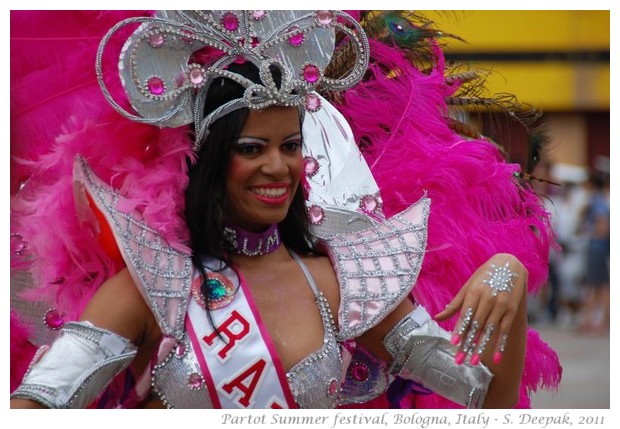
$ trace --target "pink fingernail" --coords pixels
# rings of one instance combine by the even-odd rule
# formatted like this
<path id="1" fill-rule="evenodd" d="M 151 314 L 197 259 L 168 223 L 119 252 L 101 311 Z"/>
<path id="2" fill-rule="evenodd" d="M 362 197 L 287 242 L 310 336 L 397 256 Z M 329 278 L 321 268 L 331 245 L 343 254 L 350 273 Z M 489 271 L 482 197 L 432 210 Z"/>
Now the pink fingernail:
<path id="1" fill-rule="evenodd" d="M 451 339 L 451 343 L 454 345 L 458 345 L 460 341 L 460 336 L 456 333 L 452 335 Z"/>
<path id="2" fill-rule="evenodd" d="M 502 360 L 503 356 L 504 355 L 500 352 L 495 352 L 493 358 L 493 363 L 496 364 L 500 364 Z"/>
<path id="3" fill-rule="evenodd" d="M 463 351 L 460 351 L 456 353 L 455 358 L 455 363 L 459 365 L 463 363 L 465 361 L 466 355 Z"/>
<path id="4" fill-rule="evenodd" d="M 476 354 L 474 355 L 473 355 L 471 359 L 471 363 L 474 365 L 478 365 L 480 362 L 480 355 Z"/>

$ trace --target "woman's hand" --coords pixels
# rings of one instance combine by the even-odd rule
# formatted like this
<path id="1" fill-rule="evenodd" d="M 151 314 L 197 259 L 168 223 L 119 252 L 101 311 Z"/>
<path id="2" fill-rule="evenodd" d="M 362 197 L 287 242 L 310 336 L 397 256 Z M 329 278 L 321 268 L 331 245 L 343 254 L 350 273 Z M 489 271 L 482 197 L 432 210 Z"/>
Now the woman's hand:
<path id="1" fill-rule="evenodd" d="M 482 354 L 486 351 L 493 350 L 492 361 L 496 365 L 501 362 L 509 337 L 509 333 L 519 310 L 521 301 L 526 299 L 526 292 L 528 273 L 526 269 L 517 258 L 509 254 L 497 254 L 492 257 L 475 272 L 464 285 L 454 299 L 439 313 L 434 317 L 438 321 L 447 320 L 460 310 L 460 316 L 452 335 L 452 343 L 460 346 L 455 358 L 457 363 L 463 363 L 469 354 L 472 364 L 479 364 Z"/>

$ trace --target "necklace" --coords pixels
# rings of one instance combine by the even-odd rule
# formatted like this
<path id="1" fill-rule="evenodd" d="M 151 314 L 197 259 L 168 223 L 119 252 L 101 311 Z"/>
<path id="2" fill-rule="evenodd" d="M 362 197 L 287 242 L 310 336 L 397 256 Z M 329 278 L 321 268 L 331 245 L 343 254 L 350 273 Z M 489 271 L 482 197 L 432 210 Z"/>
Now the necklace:
<path id="1" fill-rule="evenodd" d="M 224 227 L 224 234 L 225 242 L 228 250 L 240 255 L 251 256 L 259 256 L 271 253 L 278 249 L 281 243 L 279 231 L 277 224 L 272 224 L 268 229 L 263 232 L 257 233 L 250 232 L 229 224 Z"/>

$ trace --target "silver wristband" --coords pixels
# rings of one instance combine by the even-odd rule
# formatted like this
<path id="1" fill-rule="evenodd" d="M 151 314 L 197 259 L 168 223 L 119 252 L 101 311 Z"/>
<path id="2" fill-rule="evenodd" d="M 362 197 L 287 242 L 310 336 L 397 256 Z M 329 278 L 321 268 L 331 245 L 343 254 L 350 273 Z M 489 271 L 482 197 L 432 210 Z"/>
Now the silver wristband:
<path id="1" fill-rule="evenodd" d="M 402 378 L 417 382 L 439 395 L 469 408 L 481 408 L 493 375 L 486 366 L 467 363 L 459 364 L 455 362 L 456 347 L 449 342 L 450 335 L 434 321 L 430 317 L 423 307 L 419 307 L 399 322 L 384 338 L 384 345 L 394 359 L 389 372 Z"/>
<path id="2" fill-rule="evenodd" d="M 60 335 L 51 346 L 42 346 L 35 356 L 20 386 L 11 394 L 11 398 L 23 398 L 33 400 L 49 408 L 84 408 L 90 404 L 116 375 L 129 366 L 137 352 L 137 348 L 126 339 L 112 332 L 96 327 L 89 322 L 71 322 L 64 326 Z"/>

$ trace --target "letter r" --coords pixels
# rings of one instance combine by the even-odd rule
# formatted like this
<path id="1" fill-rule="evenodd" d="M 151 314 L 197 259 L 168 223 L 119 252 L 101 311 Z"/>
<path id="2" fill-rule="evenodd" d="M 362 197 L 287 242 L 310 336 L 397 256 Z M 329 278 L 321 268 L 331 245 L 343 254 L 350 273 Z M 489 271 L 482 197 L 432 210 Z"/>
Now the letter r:
<path id="1" fill-rule="evenodd" d="M 250 331 L 250 323 L 245 319 L 235 310 L 233 310 L 228 318 L 209 335 L 204 336 L 203 339 L 209 346 L 212 346 L 215 340 L 218 339 L 218 332 L 222 335 L 226 336 L 228 340 L 226 345 L 217 353 L 222 360 L 226 358 L 231 349 L 233 349 L 238 341 L 244 338 Z M 237 332 L 233 331 L 234 327 Z"/>

